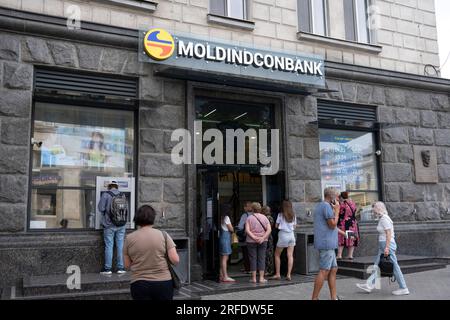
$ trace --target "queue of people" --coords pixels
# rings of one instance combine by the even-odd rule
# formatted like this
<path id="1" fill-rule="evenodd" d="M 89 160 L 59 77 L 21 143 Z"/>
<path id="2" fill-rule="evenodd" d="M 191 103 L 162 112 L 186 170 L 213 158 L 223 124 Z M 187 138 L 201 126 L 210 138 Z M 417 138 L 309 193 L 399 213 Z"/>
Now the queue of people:
<path id="1" fill-rule="evenodd" d="M 109 186 L 109 192 L 103 194 L 98 207 L 103 214 L 104 239 L 105 243 L 105 264 L 101 273 L 107 275 L 111 274 L 112 264 L 113 242 L 117 247 L 117 272 L 122 275 L 128 269 L 131 273 L 131 283 L 130 288 L 133 299 L 140 300 L 172 300 L 174 291 L 174 282 L 170 267 L 180 262 L 174 241 L 166 232 L 152 228 L 157 214 L 150 205 L 140 206 L 133 220 L 139 229 L 125 236 L 125 227 L 116 216 L 120 216 L 118 210 L 122 201 L 117 182 L 113 181 Z M 275 219 L 270 207 L 264 206 L 257 202 L 244 202 L 244 211 L 237 226 L 233 227 L 231 219 L 231 206 L 223 203 L 220 208 L 220 227 L 219 238 L 220 272 L 219 281 L 223 283 L 232 283 L 237 281 L 228 275 L 229 258 L 232 253 L 232 239 L 235 231 L 242 248 L 244 267 L 242 271 L 250 273 L 250 283 L 267 283 L 266 275 L 271 275 L 271 280 L 281 280 L 281 254 L 286 248 L 287 258 L 287 267 L 286 280 L 291 281 L 294 261 L 294 249 L 296 244 L 295 231 L 298 222 L 290 201 L 285 199 Z M 354 251 L 360 241 L 359 229 L 356 217 L 356 205 L 350 198 L 347 192 L 338 193 L 335 188 L 325 188 L 324 193 L 324 200 L 316 206 L 314 214 L 314 246 L 319 252 L 319 271 L 315 279 L 312 299 L 317 301 L 325 280 L 328 284 L 331 300 L 338 300 L 336 284 L 336 276 L 338 268 L 337 260 L 342 259 L 343 251 L 347 249 L 347 259 L 352 260 Z M 392 261 L 394 275 L 399 285 L 399 289 L 391 292 L 395 295 L 408 295 L 409 291 L 396 257 L 397 244 L 395 240 L 394 225 L 383 202 L 376 202 L 373 206 L 373 212 L 378 218 L 378 253 L 373 264 L 377 266 L 383 255 Z M 358 288 L 369 293 L 375 289 L 380 272 L 376 268 L 365 284 L 357 284 Z"/>
<path id="2" fill-rule="evenodd" d="M 236 228 L 242 250 L 244 263 L 244 267 L 243 271 L 251 274 L 251 282 L 256 283 L 256 271 L 259 271 L 259 282 L 264 284 L 267 280 L 264 275 L 271 276 L 270 280 L 280 280 L 281 254 L 285 248 L 287 251 L 287 269 L 286 280 L 291 280 L 294 260 L 293 254 L 296 242 L 294 233 L 297 223 L 296 217 L 292 207 L 292 203 L 288 200 L 283 200 L 281 212 L 275 214 L 275 220 L 270 206 L 262 206 L 256 202 L 252 203 L 248 201 L 244 203 L 244 212 L 241 216 L 239 224 Z"/>

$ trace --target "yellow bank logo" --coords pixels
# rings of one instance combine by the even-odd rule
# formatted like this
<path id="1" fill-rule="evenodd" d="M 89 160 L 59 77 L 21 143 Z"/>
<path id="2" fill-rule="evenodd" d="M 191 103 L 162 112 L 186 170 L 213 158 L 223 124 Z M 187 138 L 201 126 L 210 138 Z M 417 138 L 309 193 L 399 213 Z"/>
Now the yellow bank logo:
<path id="1" fill-rule="evenodd" d="M 145 34 L 144 41 L 144 48 L 146 53 L 152 58 L 159 61 L 167 59 L 172 55 L 175 48 L 175 43 L 172 35 L 165 30 L 160 28 L 155 28 L 150 30 Z"/>

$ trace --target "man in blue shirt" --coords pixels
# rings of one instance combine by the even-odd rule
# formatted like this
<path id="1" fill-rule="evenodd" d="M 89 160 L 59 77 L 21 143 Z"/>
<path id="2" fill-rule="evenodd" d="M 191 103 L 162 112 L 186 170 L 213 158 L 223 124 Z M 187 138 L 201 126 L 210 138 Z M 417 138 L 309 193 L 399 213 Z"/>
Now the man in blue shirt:
<path id="1" fill-rule="evenodd" d="M 252 213 L 252 202 L 250 201 L 245 201 L 244 204 L 244 213 L 241 215 L 239 223 L 237 227 L 237 231 L 244 231 L 245 229 L 245 224 L 247 219 Z M 249 273 L 250 271 L 250 264 L 247 247 L 245 240 L 245 236 L 244 238 L 239 239 L 240 243 L 240 248 L 241 246 L 243 256 L 244 268 L 242 271 Z"/>
<path id="2" fill-rule="evenodd" d="M 332 300 L 337 300 L 336 287 L 337 264 L 335 251 L 338 247 L 338 232 L 337 227 L 339 216 L 340 207 L 339 200 L 339 194 L 335 188 L 326 188 L 324 191 L 324 200 L 315 208 L 314 217 L 314 246 L 319 252 L 320 260 L 319 265 L 320 269 L 318 274 L 315 279 L 314 289 L 312 297 L 313 300 L 318 300 L 319 294 L 325 280 L 327 279 L 331 297 Z"/>

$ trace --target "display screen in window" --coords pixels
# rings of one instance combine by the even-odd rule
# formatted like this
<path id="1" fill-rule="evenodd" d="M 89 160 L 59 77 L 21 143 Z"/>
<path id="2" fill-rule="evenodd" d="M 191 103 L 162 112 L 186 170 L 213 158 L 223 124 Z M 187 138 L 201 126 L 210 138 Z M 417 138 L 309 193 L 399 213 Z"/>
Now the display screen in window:
<path id="1" fill-rule="evenodd" d="M 379 199 L 377 161 L 375 153 L 375 138 L 374 133 L 370 132 L 351 131 L 328 129 L 320 129 L 320 158 L 322 189 L 329 187 L 334 187 L 340 191 L 348 191 L 350 195 L 357 205 L 361 220 L 372 220 L 371 205 Z"/>
<path id="2" fill-rule="evenodd" d="M 35 229 L 62 228 L 94 228 L 93 219 L 95 215 L 95 185 L 97 176 L 132 177 L 134 170 L 134 112 L 130 111 L 44 103 L 36 103 L 34 111 L 33 136 L 34 140 L 42 145 L 34 145 L 32 153 L 31 204 L 30 228 Z"/>

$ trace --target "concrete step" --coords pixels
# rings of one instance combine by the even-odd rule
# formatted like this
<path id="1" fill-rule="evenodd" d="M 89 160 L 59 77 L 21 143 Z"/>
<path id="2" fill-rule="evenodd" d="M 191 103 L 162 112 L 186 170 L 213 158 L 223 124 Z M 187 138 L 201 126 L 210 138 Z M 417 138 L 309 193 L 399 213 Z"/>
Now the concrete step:
<path id="1" fill-rule="evenodd" d="M 24 277 L 22 286 L 11 287 L 7 293 L 3 294 L 3 298 L 18 300 L 53 299 L 91 299 L 95 300 L 99 299 L 122 300 L 126 300 L 131 299 L 130 292 L 130 273 L 122 275 L 113 274 L 107 276 L 98 274 L 98 273 L 81 274 L 81 282 L 80 289 L 68 289 L 66 281 L 70 275 L 64 274 Z M 181 291 L 176 293 L 174 299 L 179 300 L 189 299 L 193 300 L 197 299 L 196 294 L 183 292 L 183 287 Z"/>
<path id="2" fill-rule="evenodd" d="M 69 275 L 65 274 L 60 274 L 56 275 L 32 276 L 23 278 L 23 296 L 29 296 L 55 294 L 71 294 L 75 291 L 67 288 L 67 280 Z M 81 290 L 84 292 L 99 291 L 122 290 L 129 290 L 130 282 L 130 277 L 129 273 L 122 275 L 113 274 L 109 276 L 106 276 L 98 274 L 89 273 L 81 275 Z"/>
<path id="3" fill-rule="evenodd" d="M 361 269 L 365 269 L 374 263 L 375 256 L 367 256 L 365 257 L 355 257 L 354 260 L 348 260 L 344 259 L 342 260 L 338 260 L 339 267 L 343 267 Z M 419 264 L 435 262 L 439 262 L 444 263 L 444 261 L 438 261 L 438 258 L 432 257 L 421 256 L 401 255 L 396 255 L 400 266 L 403 266 Z"/>
<path id="4" fill-rule="evenodd" d="M 401 269 L 403 274 L 408 274 L 421 272 L 439 269 L 445 269 L 447 264 L 432 262 L 428 263 L 413 264 L 405 265 L 401 265 Z M 366 279 L 371 275 L 366 272 L 366 269 L 359 268 L 345 267 L 339 267 L 338 272 L 339 275 L 347 276 L 362 279 Z"/>
<path id="5" fill-rule="evenodd" d="M 124 275 L 120 277 L 116 275 L 109 277 L 96 274 L 83 274 L 81 280 L 81 290 L 68 290 L 66 284 L 67 275 L 63 274 L 61 275 L 33 276 L 25 278 L 22 284 L 5 289 L 2 295 L 2 299 L 11 300 L 63 299 L 78 300 L 84 299 L 99 300 L 105 300 L 110 299 L 119 300 L 131 298 L 129 288 L 129 275 Z M 196 300 L 205 295 L 233 292 L 247 290 L 251 290 L 310 282 L 314 281 L 314 275 L 303 275 L 293 274 L 292 281 L 280 280 L 272 280 L 264 284 L 257 284 L 249 283 L 249 276 L 236 278 L 237 282 L 224 284 L 209 280 L 204 280 L 196 282 L 183 286 L 176 294 L 174 300 Z"/>
<path id="6" fill-rule="evenodd" d="M 74 292 L 68 293 L 40 294 L 24 296 L 20 295 L 15 295 L 18 293 L 14 289 L 10 288 L 5 290 L 5 294 L 2 296 L 2 300 L 131 300 L 130 288 L 126 289 L 99 290 L 91 291 L 82 291 L 74 290 Z M 174 295 L 174 300 L 198 300 L 201 298 L 196 295 L 188 295 L 178 293 Z M 14 290 L 15 294 L 11 294 L 13 290 Z"/>

